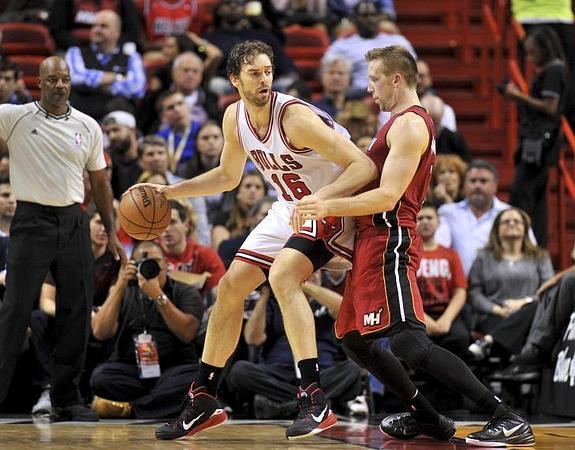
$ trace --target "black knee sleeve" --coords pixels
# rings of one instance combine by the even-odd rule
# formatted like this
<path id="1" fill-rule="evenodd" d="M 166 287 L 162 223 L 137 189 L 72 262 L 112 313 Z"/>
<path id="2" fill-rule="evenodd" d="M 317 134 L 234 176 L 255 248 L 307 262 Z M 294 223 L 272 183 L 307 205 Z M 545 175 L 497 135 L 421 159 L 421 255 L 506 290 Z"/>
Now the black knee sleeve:
<path id="1" fill-rule="evenodd" d="M 362 337 L 356 330 L 345 335 L 342 341 L 342 347 L 349 358 L 362 368 L 366 368 L 369 364 L 371 359 L 370 356 L 370 350 L 371 346 L 369 341 Z"/>
<path id="2" fill-rule="evenodd" d="M 405 329 L 391 336 L 390 340 L 391 350 L 396 356 L 402 359 L 413 369 L 420 368 L 425 366 L 430 355 L 433 344 L 431 340 L 427 336 L 423 330 L 417 330 Z"/>

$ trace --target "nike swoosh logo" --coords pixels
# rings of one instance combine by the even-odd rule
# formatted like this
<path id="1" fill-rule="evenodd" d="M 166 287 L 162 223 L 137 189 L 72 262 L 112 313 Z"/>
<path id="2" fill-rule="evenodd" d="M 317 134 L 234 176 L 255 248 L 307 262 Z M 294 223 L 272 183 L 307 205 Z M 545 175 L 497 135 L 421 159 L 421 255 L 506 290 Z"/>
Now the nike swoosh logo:
<path id="1" fill-rule="evenodd" d="M 509 437 L 510 436 L 522 426 L 524 424 L 520 424 L 508 430 L 504 428 L 502 430 L 505 437 Z"/>
<path id="2" fill-rule="evenodd" d="M 312 419 L 318 423 L 321 423 L 322 419 L 323 420 L 328 408 L 327 404 L 326 406 L 320 414 L 320 415 L 316 417 L 316 416 L 312 414 Z"/>
<path id="3" fill-rule="evenodd" d="M 183 420 L 182 425 L 185 431 L 187 431 L 192 427 L 195 422 L 201 418 L 204 414 L 204 412 L 201 413 L 201 414 L 194 419 L 187 423 L 184 421 Z"/>

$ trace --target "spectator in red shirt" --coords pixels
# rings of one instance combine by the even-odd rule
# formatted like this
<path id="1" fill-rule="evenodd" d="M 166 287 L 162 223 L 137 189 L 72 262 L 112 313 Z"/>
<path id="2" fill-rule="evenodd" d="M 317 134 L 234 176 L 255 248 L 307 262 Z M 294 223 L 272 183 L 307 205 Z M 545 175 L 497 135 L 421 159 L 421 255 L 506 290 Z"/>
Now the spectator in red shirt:
<path id="1" fill-rule="evenodd" d="M 421 262 L 417 275 L 418 285 L 423 301 L 427 333 L 435 343 L 462 357 L 468 356 L 467 349 L 470 339 L 469 331 L 460 313 L 466 302 L 466 295 L 467 281 L 463 271 L 460 259 L 455 250 L 444 247 L 435 242 L 434 235 L 439 223 L 439 218 L 436 208 L 430 204 L 425 204 L 418 215 L 417 220 L 417 230 L 423 240 L 423 249 Z"/>
<path id="2" fill-rule="evenodd" d="M 172 278 L 195 285 L 200 291 L 209 306 L 211 294 L 215 299 L 215 289 L 225 272 L 224 264 L 216 251 L 211 248 L 200 245 L 191 238 L 193 227 L 186 207 L 175 201 L 171 201 L 171 219 L 170 223 L 160 239 L 169 264 L 168 269 Z"/>

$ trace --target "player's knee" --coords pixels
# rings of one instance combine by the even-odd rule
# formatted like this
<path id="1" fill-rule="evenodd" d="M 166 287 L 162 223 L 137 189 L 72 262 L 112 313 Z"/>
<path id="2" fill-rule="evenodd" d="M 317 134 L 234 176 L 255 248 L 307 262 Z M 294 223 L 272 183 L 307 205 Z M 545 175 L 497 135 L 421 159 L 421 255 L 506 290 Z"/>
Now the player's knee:
<path id="1" fill-rule="evenodd" d="M 364 338 L 362 338 L 360 334 L 356 332 L 350 332 L 343 337 L 342 346 L 349 358 L 361 367 L 366 368 L 369 364 L 370 360 L 369 347 Z"/>
<path id="2" fill-rule="evenodd" d="M 232 305 L 243 305 L 243 301 L 251 290 L 249 290 L 244 296 L 243 294 L 245 290 L 242 286 L 242 281 L 237 279 L 239 278 L 232 273 L 228 272 L 219 280 L 218 289 L 216 302 L 221 303 L 223 302 Z"/>
<path id="3" fill-rule="evenodd" d="M 428 343 L 431 344 L 431 341 L 427 340 L 422 340 L 416 333 L 412 333 L 410 330 L 406 330 L 393 335 L 390 340 L 390 348 L 394 355 L 402 359 L 412 368 L 421 368 L 426 362 L 430 349 Z"/>
<path id="4" fill-rule="evenodd" d="M 279 267 L 273 265 L 270 269 L 268 279 L 273 291 L 278 297 L 282 297 L 282 293 L 287 293 L 291 292 L 299 286 L 300 282 L 293 277 L 293 275 L 288 271 L 283 270 L 281 266 Z"/>

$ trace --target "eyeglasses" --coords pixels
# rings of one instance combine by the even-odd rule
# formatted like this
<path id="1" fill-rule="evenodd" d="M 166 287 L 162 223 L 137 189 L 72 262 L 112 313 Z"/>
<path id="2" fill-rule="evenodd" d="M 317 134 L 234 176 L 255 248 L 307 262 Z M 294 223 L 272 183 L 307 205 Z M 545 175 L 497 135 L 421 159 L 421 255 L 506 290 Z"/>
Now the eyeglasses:
<path id="1" fill-rule="evenodd" d="M 500 224 L 505 225 L 518 225 L 523 224 L 523 221 L 519 219 L 506 219 L 500 221 Z"/>

